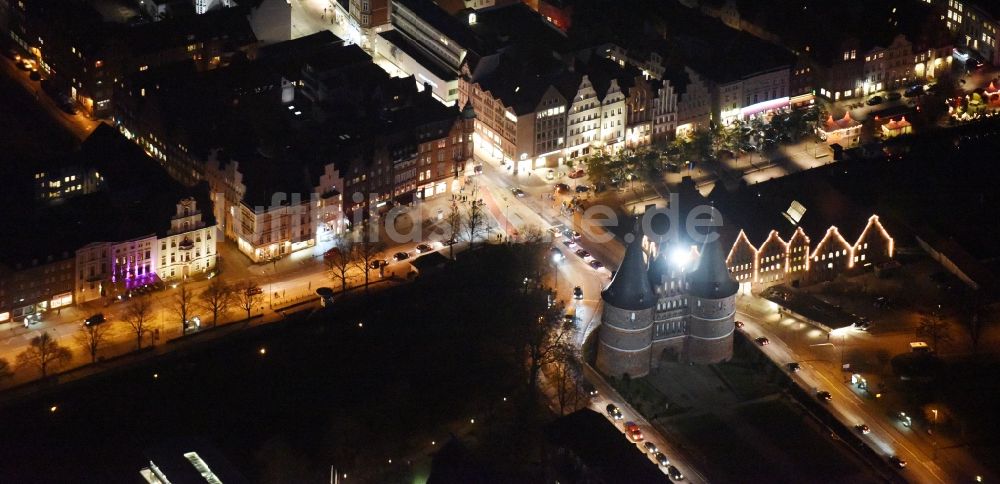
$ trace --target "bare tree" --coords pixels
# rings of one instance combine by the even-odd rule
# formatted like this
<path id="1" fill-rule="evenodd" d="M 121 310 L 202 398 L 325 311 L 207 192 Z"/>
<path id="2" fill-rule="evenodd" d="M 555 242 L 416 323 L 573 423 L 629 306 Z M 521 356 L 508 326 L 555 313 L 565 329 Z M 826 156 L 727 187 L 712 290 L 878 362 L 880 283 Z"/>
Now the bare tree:
<path id="1" fill-rule="evenodd" d="M 188 289 L 187 285 L 182 283 L 177 287 L 176 291 L 171 297 L 168 308 L 172 312 L 179 318 L 182 328 L 182 334 L 186 334 L 189 320 L 195 307 L 195 294 L 193 290 Z"/>
<path id="2" fill-rule="evenodd" d="M 520 241 L 526 244 L 535 244 L 543 242 L 545 237 L 545 233 L 537 224 L 527 224 L 522 229 L 520 233 Z"/>
<path id="3" fill-rule="evenodd" d="M 42 378 L 48 377 L 48 371 L 62 366 L 70 362 L 72 358 L 72 352 L 66 347 L 61 345 L 46 332 L 44 332 L 30 340 L 29 345 L 24 351 L 17 356 L 17 367 L 23 367 L 30 366 L 39 369 Z"/>
<path id="4" fill-rule="evenodd" d="M 373 233 L 376 228 L 366 225 L 359 228 L 360 232 L 360 239 L 355 245 L 355 254 L 352 258 L 355 264 L 364 274 L 364 285 L 366 293 L 370 283 L 370 272 L 372 263 L 377 260 L 379 261 L 384 258 L 384 245 L 381 241 L 377 240 Z"/>
<path id="5" fill-rule="evenodd" d="M 251 316 L 253 308 L 261 304 L 263 298 L 261 289 L 258 285 L 251 281 L 247 280 L 235 286 L 233 293 L 237 305 L 246 312 L 246 319 L 249 320 Z"/>
<path id="6" fill-rule="evenodd" d="M 342 291 L 346 293 L 347 287 L 347 281 L 356 266 L 355 258 L 358 254 L 354 242 L 346 238 L 338 238 L 333 248 L 332 248 L 324 254 L 324 263 L 326 267 L 330 272 L 332 278 L 339 280 L 341 284 Z"/>
<path id="7" fill-rule="evenodd" d="M 13 372 L 7 360 L 0 358 L 0 381 L 2 381 L 10 378 L 13 376 Z"/>
<path id="8" fill-rule="evenodd" d="M 219 317 L 225 315 L 230 309 L 234 302 L 233 289 L 222 281 L 220 278 L 214 278 L 209 284 L 198 296 L 199 306 L 212 314 L 212 324 L 213 328 L 217 324 Z"/>
<path id="9" fill-rule="evenodd" d="M 106 342 L 109 331 L 111 327 L 110 323 L 103 323 L 105 324 L 82 325 L 75 335 L 75 339 L 87 350 L 91 358 L 92 363 L 97 361 L 97 355 L 99 350 Z"/>
<path id="10" fill-rule="evenodd" d="M 542 368 L 549 364 L 560 362 L 564 363 L 572 358 L 572 345 L 570 340 L 574 327 L 572 322 L 566 320 L 563 316 L 563 303 L 556 303 L 548 307 L 532 321 L 527 324 L 522 334 L 524 347 L 528 365 L 528 392 L 532 399 L 536 395 L 538 380 L 538 375 Z"/>
<path id="11" fill-rule="evenodd" d="M 939 344 L 945 344 L 951 341 L 951 336 L 948 323 L 939 312 L 933 312 L 931 315 L 922 317 L 916 332 L 917 337 L 926 337 L 932 339 L 932 348 L 939 351 Z"/>
<path id="12" fill-rule="evenodd" d="M 964 327 L 969 337 L 972 351 L 975 355 L 978 353 L 981 337 L 985 328 L 996 319 L 996 313 L 992 309 L 986 296 L 978 290 L 970 290 L 965 293 L 960 308 L 958 316 L 958 320 Z"/>
<path id="13" fill-rule="evenodd" d="M 449 246 L 449 257 L 454 260 L 454 247 L 463 225 L 463 213 L 458 209 L 457 205 L 454 201 L 451 207 L 445 218 L 447 225 L 446 232 L 447 238 L 446 240 Z"/>
<path id="14" fill-rule="evenodd" d="M 484 202 L 480 202 L 479 192 L 479 188 L 476 184 L 472 184 L 470 193 L 468 196 L 469 204 L 465 211 L 463 229 L 464 235 L 468 238 L 471 250 L 474 246 L 476 238 L 483 236 L 487 233 L 488 225 L 488 218 L 484 206 Z"/>
<path id="15" fill-rule="evenodd" d="M 548 367 L 552 370 L 550 381 L 554 384 L 556 392 L 557 402 L 559 406 L 560 415 L 565 414 L 567 410 L 574 411 L 579 404 L 583 392 L 579 383 L 579 376 L 572 362 L 568 361 L 557 361 Z"/>
<path id="16" fill-rule="evenodd" d="M 151 301 L 145 297 L 133 298 L 124 311 L 123 318 L 136 335 L 137 351 L 141 349 L 143 336 L 153 328 L 150 328 L 153 318 Z"/>

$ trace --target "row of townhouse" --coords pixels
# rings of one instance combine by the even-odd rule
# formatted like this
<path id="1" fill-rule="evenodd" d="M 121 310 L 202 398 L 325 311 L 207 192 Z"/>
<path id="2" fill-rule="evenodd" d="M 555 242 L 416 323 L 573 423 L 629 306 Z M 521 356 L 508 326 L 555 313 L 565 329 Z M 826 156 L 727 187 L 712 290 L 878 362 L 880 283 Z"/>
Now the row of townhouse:
<path id="1" fill-rule="evenodd" d="M 465 66 L 459 84 L 459 103 L 470 103 L 476 111 L 475 130 L 478 148 L 495 158 L 514 163 L 520 171 L 543 167 L 554 167 L 593 153 L 641 146 L 673 138 L 677 132 L 681 112 L 695 112 L 678 99 L 680 92 L 705 93 L 704 88 L 690 85 L 687 71 L 669 78 L 657 79 L 648 77 L 634 67 L 620 65 L 608 58 L 588 52 L 551 75 L 541 77 L 527 71 L 523 77 L 515 78 L 510 73 L 524 70 L 520 60 L 506 54 L 500 54 L 498 59 L 483 59 L 474 71 Z"/>
<path id="2" fill-rule="evenodd" d="M 725 214 L 726 239 L 731 241 L 726 261 L 733 278 L 742 285 L 743 290 L 756 292 L 772 285 L 783 284 L 798 286 L 833 280 L 841 275 L 850 275 L 878 268 L 895 257 L 896 241 L 890 230 L 896 231 L 895 237 L 906 236 L 897 232 L 904 230 L 900 224 L 889 224 L 877 215 L 871 214 L 874 209 L 859 206 L 832 183 L 827 172 L 802 172 L 749 187 L 741 187 L 731 191 L 719 190 L 710 195 L 713 205 Z"/>
<path id="3" fill-rule="evenodd" d="M 726 261 L 730 271 L 736 281 L 756 292 L 772 285 L 783 284 L 798 285 L 834 280 L 838 275 L 855 273 L 864 268 L 887 262 L 893 258 L 895 248 L 893 239 L 881 223 L 877 215 L 872 215 L 854 243 L 849 242 L 836 226 L 830 226 L 815 247 L 810 245 L 810 238 L 801 227 L 797 227 L 786 242 L 777 230 L 772 230 L 764 241 L 758 246 L 754 245 L 743 230 L 740 231 L 728 254 Z"/>
<path id="4" fill-rule="evenodd" d="M 66 186 L 83 186 L 83 180 L 73 180 L 74 175 L 63 175 L 62 189 L 55 198 L 47 191 L 30 205 L 4 214 L 4 224 L 33 228 L 3 235 L 1 242 L 5 249 L 0 260 L 0 323 L 6 323 L 78 303 L 98 300 L 106 302 L 125 296 L 140 287 L 180 281 L 213 273 L 217 264 L 216 225 L 210 209 L 207 186 L 185 187 L 168 177 L 159 166 L 113 128 L 101 124 L 84 142 L 71 161 L 62 158 L 52 166 L 40 166 L 31 170 L 32 174 L 8 179 L 9 184 L 31 186 L 58 169 L 65 173 L 99 173 L 88 190 L 65 190 Z"/>
<path id="5" fill-rule="evenodd" d="M 849 0 L 839 3 L 809 2 L 806 6 L 775 0 L 751 2 L 724 0 L 717 2 L 692 2 L 703 13 L 719 19 L 728 26 L 767 41 L 786 47 L 797 55 L 791 70 L 790 88 L 793 105 L 807 105 L 814 95 L 833 100 L 859 98 L 879 91 L 897 89 L 936 78 L 952 68 L 954 38 L 948 29 L 955 29 L 958 24 L 928 4 L 939 0 L 918 0 L 908 4 L 900 4 L 886 0 Z M 940 0 L 951 4 L 956 0 Z"/>

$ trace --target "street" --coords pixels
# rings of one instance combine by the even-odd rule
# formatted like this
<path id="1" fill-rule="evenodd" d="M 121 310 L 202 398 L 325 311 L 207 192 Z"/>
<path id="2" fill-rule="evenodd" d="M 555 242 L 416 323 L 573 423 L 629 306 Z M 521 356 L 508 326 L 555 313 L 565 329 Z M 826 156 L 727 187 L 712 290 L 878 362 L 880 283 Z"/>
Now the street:
<path id="1" fill-rule="evenodd" d="M 856 425 L 867 424 L 872 432 L 861 439 L 886 459 L 895 455 L 908 462 L 907 468 L 898 471 L 907 480 L 927 483 L 970 482 L 974 475 L 984 474 L 975 463 L 963 467 L 945 466 L 937 458 L 937 452 L 933 445 L 920 436 L 916 429 L 903 426 L 899 420 L 891 418 L 867 401 L 869 397 L 847 380 L 849 372 L 843 370 L 836 360 L 839 351 L 843 351 L 845 344 L 858 345 L 860 340 L 871 340 L 872 335 L 848 328 L 827 340 L 821 332 L 810 325 L 779 314 L 775 309 L 765 309 L 772 303 L 742 295 L 738 304 L 737 319 L 746 323 L 742 330 L 751 340 L 761 336 L 767 337 L 771 342 L 760 349 L 778 366 L 787 370 L 788 363 L 799 362 L 801 370 L 790 375 L 810 396 L 822 391 L 831 392 L 832 400 L 826 403 L 831 413 L 847 428 L 852 429 Z M 788 330 L 803 333 L 811 342 L 788 338 L 782 335 Z"/>
<path id="2" fill-rule="evenodd" d="M 23 89 L 37 100 L 36 105 L 43 109 L 50 119 L 56 122 L 77 139 L 82 141 L 92 132 L 101 121 L 89 119 L 82 113 L 70 114 L 63 111 L 49 95 L 42 91 L 39 82 L 30 80 L 28 72 L 18 69 L 14 64 L 13 60 L 7 57 L 0 57 L 0 68 L 5 76 L 17 82 Z"/>

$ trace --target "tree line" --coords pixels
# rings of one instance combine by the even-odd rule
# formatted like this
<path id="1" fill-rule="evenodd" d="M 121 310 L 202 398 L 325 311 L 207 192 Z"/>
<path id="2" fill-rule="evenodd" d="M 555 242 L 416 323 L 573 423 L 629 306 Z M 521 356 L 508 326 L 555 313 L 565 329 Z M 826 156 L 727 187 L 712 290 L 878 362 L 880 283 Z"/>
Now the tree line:
<path id="1" fill-rule="evenodd" d="M 246 312 L 246 320 L 251 317 L 253 309 L 261 305 L 263 298 L 261 288 L 251 280 L 228 284 L 216 277 L 202 291 L 195 291 L 185 284 L 180 284 L 168 299 L 166 308 L 181 327 L 182 334 L 187 332 L 196 311 L 206 311 L 212 315 L 212 327 L 230 311 L 238 309 Z M 27 348 L 17 355 L 14 365 L 0 358 L 0 380 L 12 377 L 15 370 L 30 369 L 37 370 L 41 378 L 47 378 L 52 372 L 69 365 L 74 354 L 68 346 L 62 344 L 48 332 L 42 332 L 30 340 Z M 136 351 L 142 349 L 144 339 L 157 332 L 159 327 L 155 320 L 152 300 L 147 296 L 138 296 L 126 303 L 121 314 L 121 320 L 135 337 Z M 98 362 L 100 350 L 106 347 L 116 327 L 113 321 L 95 324 L 82 324 L 73 337 L 93 363 Z"/>
<path id="2" fill-rule="evenodd" d="M 590 180 L 597 184 L 619 186 L 626 182 L 639 181 L 643 183 L 654 183 L 666 169 L 676 169 L 690 162 L 691 166 L 706 160 L 727 156 L 741 157 L 755 153 L 768 151 L 783 143 L 796 143 L 810 135 L 820 114 L 818 107 L 805 110 L 796 110 L 774 114 L 768 123 L 759 117 L 748 120 L 737 120 L 725 125 L 712 125 L 706 128 L 700 128 L 662 144 L 645 147 L 624 149 L 612 154 L 602 152 L 585 159 L 584 165 Z"/>

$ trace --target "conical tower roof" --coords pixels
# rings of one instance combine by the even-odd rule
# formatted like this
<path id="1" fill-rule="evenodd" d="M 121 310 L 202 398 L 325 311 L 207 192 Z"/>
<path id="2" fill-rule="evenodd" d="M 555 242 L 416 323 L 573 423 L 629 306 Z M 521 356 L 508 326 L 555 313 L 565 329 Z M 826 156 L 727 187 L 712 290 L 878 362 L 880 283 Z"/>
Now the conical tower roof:
<path id="1" fill-rule="evenodd" d="M 641 236 L 633 232 L 625 236 L 633 238 L 626 247 L 624 258 L 610 285 L 601 293 L 604 302 L 616 308 L 628 310 L 642 310 L 652 308 L 657 301 L 646 272 L 647 267 L 644 257 Z"/>
<path id="2" fill-rule="evenodd" d="M 461 111 L 461 115 L 463 119 L 475 119 L 476 115 L 475 111 L 470 101 L 467 101 L 465 105 Z"/>
<path id="3" fill-rule="evenodd" d="M 701 249 L 697 268 L 688 277 L 690 287 L 689 294 L 696 297 L 708 299 L 720 299 L 732 296 L 738 291 L 739 285 L 732 277 L 727 267 L 721 241 L 717 232 L 714 228 L 706 237 L 709 241 L 705 242 Z"/>

